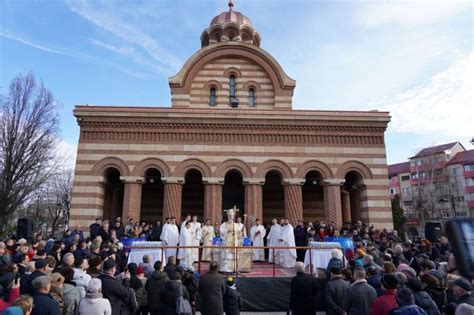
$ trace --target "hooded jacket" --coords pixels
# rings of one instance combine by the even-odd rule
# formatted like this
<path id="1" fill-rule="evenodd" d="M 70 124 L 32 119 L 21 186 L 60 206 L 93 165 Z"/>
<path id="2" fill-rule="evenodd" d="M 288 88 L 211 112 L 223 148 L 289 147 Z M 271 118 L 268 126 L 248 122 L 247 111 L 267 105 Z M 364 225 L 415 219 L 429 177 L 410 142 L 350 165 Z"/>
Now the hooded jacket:
<path id="1" fill-rule="evenodd" d="M 423 291 L 419 291 L 421 292 L 414 292 L 413 294 L 414 296 L 415 304 L 422 308 L 427 314 L 428 315 L 439 315 L 441 314 L 436 304 L 427 292 Z"/>
<path id="2" fill-rule="evenodd" d="M 164 285 L 167 280 L 169 280 L 167 272 L 162 271 L 154 271 L 149 278 L 146 283 L 145 288 L 148 294 L 148 307 L 149 311 L 159 311 L 163 309 L 163 305 L 161 301 L 161 294 Z"/>
<path id="3" fill-rule="evenodd" d="M 108 299 L 103 298 L 101 293 L 90 293 L 88 292 L 84 298 L 79 302 L 78 309 L 78 315 L 111 315 L 112 313 L 111 305 Z"/>

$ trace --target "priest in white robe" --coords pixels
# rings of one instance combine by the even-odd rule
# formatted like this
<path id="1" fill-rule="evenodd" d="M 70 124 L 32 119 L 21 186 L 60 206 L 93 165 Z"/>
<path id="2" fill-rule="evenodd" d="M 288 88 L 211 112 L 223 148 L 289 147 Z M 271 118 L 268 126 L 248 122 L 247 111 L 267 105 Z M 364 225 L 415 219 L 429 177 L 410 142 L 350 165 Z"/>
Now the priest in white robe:
<path id="1" fill-rule="evenodd" d="M 193 249 L 189 248 L 181 248 L 187 246 L 192 246 L 193 238 L 192 239 L 191 226 L 191 222 L 187 221 L 189 222 L 186 222 L 181 230 L 180 234 L 179 243 L 180 247 L 178 251 L 178 255 L 177 257 L 180 261 L 180 265 L 184 267 L 189 267 L 193 266 Z"/>
<path id="2" fill-rule="evenodd" d="M 202 228 L 202 238 L 203 246 L 212 246 L 215 235 L 214 227 L 211 224 L 211 220 L 207 219 L 204 226 Z M 201 258 L 202 261 L 211 261 L 211 253 L 212 249 L 210 248 L 203 248 Z"/>
<path id="3" fill-rule="evenodd" d="M 180 236 L 177 225 L 176 224 L 176 220 L 173 216 L 170 223 L 163 226 L 163 230 L 161 235 L 162 245 L 167 246 L 177 246 Z M 177 249 L 175 248 L 168 248 L 164 250 L 165 257 L 165 261 L 167 261 L 168 257 L 172 256 L 176 257 Z"/>
<path id="4" fill-rule="evenodd" d="M 192 218 L 190 230 L 191 231 L 192 239 L 191 245 L 193 246 L 197 246 L 197 248 L 193 249 L 192 250 L 192 256 L 193 262 L 195 262 L 199 261 L 199 250 L 198 246 L 200 246 L 202 235 L 201 224 L 198 220 L 198 216 L 194 215 Z"/>
<path id="5" fill-rule="evenodd" d="M 256 218 L 255 222 L 250 231 L 250 235 L 253 246 L 257 247 L 264 246 L 264 238 L 266 234 L 266 231 L 264 227 L 260 224 L 260 220 Z M 254 249 L 253 252 L 253 260 L 256 261 L 263 261 L 265 260 L 264 255 L 264 249 Z"/>
<path id="6" fill-rule="evenodd" d="M 295 247 L 295 242 L 294 231 L 293 227 L 289 222 L 289 220 L 285 217 L 283 226 L 281 229 L 280 239 L 279 240 L 282 247 Z M 296 253 L 296 249 L 281 249 L 279 257 L 279 265 L 285 268 L 293 268 L 296 262 L 297 255 Z"/>
<path id="7" fill-rule="evenodd" d="M 242 223 L 242 219 L 241 217 L 237 217 L 236 219 L 236 223 L 238 226 L 240 231 L 241 229 L 243 237 L 243 238 L 247 238 L 247 234 L 246 229 L 244 223 Z M 245 214 L 244 216 L 246 216 Z"/>
<path id="8" fill-rule="evenodd" d="M 267 246 L 280 246 L 280 241 L 279 243 L 281 232 L 281 226 L 278 222 L 276 218 L 272 219 L 272 225 L 270 229 L 269 233 L 267 237 Z M 278 262 L 279 249 L 269 249 L 269 258 L 268 258 L 270 263 Z M 274 262 L 274 258 L 275 256 L 275 260 Z"/>

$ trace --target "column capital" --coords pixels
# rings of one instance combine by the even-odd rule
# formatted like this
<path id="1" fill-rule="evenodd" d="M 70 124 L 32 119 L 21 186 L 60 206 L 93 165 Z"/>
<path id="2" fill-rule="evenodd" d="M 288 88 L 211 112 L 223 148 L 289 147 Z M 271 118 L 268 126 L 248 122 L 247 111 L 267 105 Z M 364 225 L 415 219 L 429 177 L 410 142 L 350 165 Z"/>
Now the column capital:
<path id="1" fill-rule="evenodd" d="M 332 178 L 331 178 L 324 179 L 323 184 L 323 185 L 334 186 L 340 186 L 345 183 L 345 179 Z"/>
<path id="2" fill-rule="evenodd" d="M 184 184 L 185 182 L 185 178 L 183 177 L 161 177 L 161 181 L 165 184 Z"/>
<path id="3" fill-rule="evenodd" d="M 224 178 L 218 177 L 203 177 L 202 180 L 203 184 L 216 184 L 223 185 L 225 180 Z"/>
<path id="4" fill-rule="evenodd" d="M 306 179 L 298 178 L 284 178 L 282 182 L 283 187 L 284 186 L 295 185 L 300 185 L 298 186 L 304 185 L 304 184 L 306 181 Z"/>
<path id="5" fill-rule="evenodd" d="M 144 178 L 140 176 L 120 176 L 120 180 L 124 183 L 137 183 L 142 184 L 144 182 Z"/>
<path id="6" fill-rule="evenodd" d="M 243 178 L 243 185 L 264 185 L 265 181 L 265 178 Z"/>

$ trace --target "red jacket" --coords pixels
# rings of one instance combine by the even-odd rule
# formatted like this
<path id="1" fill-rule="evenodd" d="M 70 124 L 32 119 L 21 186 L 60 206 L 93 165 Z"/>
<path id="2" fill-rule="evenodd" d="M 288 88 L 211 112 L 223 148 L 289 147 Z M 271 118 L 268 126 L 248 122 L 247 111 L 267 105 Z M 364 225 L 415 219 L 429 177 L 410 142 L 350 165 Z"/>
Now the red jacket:
<path id="1" fill-rule="evenodd" d="M 19 297 L 20 293 L 20 292 L 19 288 L 12 288 L 10 292 L 9 301 L 7 302 L 2 299 L 0 299 L 0 312 L 4 311 L 7 307 L 11 306 L 12 303 Z"/>
<path id="2" fill-rule="evenodd" d="M 389 315 L 389 312 L 393 309 L 397 308 L 398 307 L 395 296 L 396 294 L 396 289 L 389 289 L 391 290 L 386 290 L 383 295 L 379 297 L 374 300 L 371 306 L 370 315 Z"/>

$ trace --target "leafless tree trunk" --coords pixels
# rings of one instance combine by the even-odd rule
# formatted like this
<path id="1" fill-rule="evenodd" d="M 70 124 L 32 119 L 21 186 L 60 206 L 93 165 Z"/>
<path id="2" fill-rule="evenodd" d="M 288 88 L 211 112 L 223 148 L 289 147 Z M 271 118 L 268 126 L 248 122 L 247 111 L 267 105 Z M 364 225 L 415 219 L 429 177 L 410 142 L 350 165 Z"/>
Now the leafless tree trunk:
<path id="1" fill-rule="evenodd" d="M 58 122 L 57 104 L 52 93 L 41 84 L 37 84 L 35 78 L 32 74 L 20 75 L 13 79 L 7 93 L 0 96 L 0 180 L 0 233 L 9 216 L 24 204 L 31 195 L 35 191 L 56 171 L 55 163 L 57 163 L 55 148 L 57 144 Z"/>

